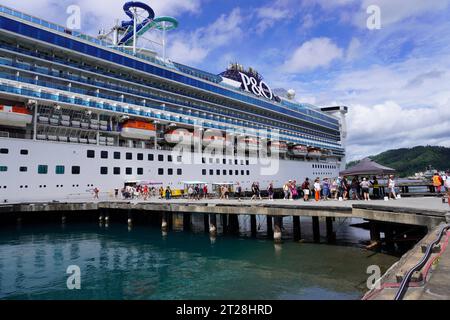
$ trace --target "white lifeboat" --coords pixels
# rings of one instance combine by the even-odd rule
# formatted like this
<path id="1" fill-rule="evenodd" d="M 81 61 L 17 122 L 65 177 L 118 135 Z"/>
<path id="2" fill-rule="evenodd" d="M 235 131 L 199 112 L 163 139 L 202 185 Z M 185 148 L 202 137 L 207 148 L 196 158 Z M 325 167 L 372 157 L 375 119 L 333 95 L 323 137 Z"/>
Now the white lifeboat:
<path id="1" fill-rule="evenodd" d="M 286 143 L 282 142 L 277 142 L 273 141 L 272 143 L 271 141 L 270 147 L 271 153 L 285 154 L 286 153 L 288 148 Z"/>
<path id="2" fill-rule="evenodd" d="M 249 151 L 257 151 L 258 149 L 258 140 L 257 138 L 249 137 L 250 138 L 245 138 L 242 143 L 245 145 L 245 149 Z"/>
<path id="3" fill-rule="evenodd" d="M 156 129 L 154 125 L 150 123 L 144 121 L 132 120 L 128 120 L 122 124 L 121 136 L 125 138 L 135 139 L 148 140 L 152 138 L 156 137 Z"/>
<path id="4" fill-rule="evenodd" d="M 208 130 L 204 132 L 203 139 L 203 145 L 207 147 L 219 148 L 230 147 L 233 145 L 232 141 L 227 139 L 226 138 L 221 131 L 213 130 Z"/>
<path id="5" fill-rule="evenodd" d="M 308 149 L 306 146 L 298 145 L 297 145 L 292 147 L 292 154 L 297 157 L 302 157 L 307 155 L 308 153 Z"/>
<path id="6" fill-rule="evenodd" d="M 319 158 L 322 156 L 322 152 L 319 149 L 311 148 L 309 149 L 308 150 L 308 156 L 312 158 Z"/>
<path id="7" fill-rule="evenodd" d="M 167 131 L 164 136 L 164 137 L 166 141 L 167 142 L 171 144 L 175 144 L 192 145 L 194 141 L 193 138 L 194 138 L 194 134 L 188 130 L 186 129 L 178 128 L 176 129 Z"/>
<path id="8" fill-rule="evenodd" d="M 15 127 L 25 127 L 27 125 L 32 123 L 32 115 L 30 111 L 24 106 L 8 106 L 0 105 L 0 125 L 10 126 Z"/>

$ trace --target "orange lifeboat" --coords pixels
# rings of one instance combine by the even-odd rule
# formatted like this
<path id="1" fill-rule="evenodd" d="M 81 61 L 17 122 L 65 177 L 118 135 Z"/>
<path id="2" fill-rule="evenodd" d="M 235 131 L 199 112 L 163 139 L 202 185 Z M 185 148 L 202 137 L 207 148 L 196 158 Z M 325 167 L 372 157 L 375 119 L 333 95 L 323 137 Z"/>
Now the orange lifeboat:
<path id="1" fill-rule="evenodd" d="M 128 120 L 122 124 L 121 136 L 125 138 L 138 139 L 145 140 L 149 140 L 152 138 L 156 137 L 156 129 L 154 125 L 150 123 L 144 121 L 134 120 Z"/>
<path id="2" fill-rule="evenodd" d="M 24 106 L 10 106 L 0 105 L 0 125 L 10 126 L 15 127 L 25 127 L 27 125 L 32 123 L 32 115 L 30 111 Z"/>
<path id="3" fill-rule="evenodd" d="M 283 154 L 287 152 L 287 144 L 283 142 L 278 142 L 272 141 L 270 145 L 270 149 L 272 153 L 276 153 Z"/>
<path id="4" fill-rule="evenodd" d="M 297 145 L 292 147 L 292 154 L 297 157 L 300 157 L 308 155 L 308 148 L 305 146 L 299 145 Z"/>

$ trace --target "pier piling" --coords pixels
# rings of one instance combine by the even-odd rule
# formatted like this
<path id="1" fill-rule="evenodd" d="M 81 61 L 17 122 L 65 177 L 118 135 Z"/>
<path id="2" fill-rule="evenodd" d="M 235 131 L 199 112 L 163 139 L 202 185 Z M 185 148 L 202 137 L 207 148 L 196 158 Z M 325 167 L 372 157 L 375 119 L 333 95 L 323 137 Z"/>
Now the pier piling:
<path id="1" fill-rule="evenodd" d="M 281 216 L 277 216 L 275 217 L 274 218 L 274 235 L 273 235 L 275 243 L 281 243 L 282 241 L 282 218 Z"/>
<path id="2" fill-rule="evenodd" d="M 224 234 L 228 233 L 228 215 L 226 214 L 221 214 L 221 220 L 223 231 Z"/>
<path id="3" fill-rule="evenodd" d="M 192 215 L 189 213 L 184 213 L 183 216 L 183 230 L 186 231 L 190 231 L 191 229 L 191 221 Z"/>
<path id="4" fill-rule="evenodd" d="M 273 235 L 273 223 L 272 221 L 273 217 L 269 215 L 266 217 L 267 221 L 267 236 L 270 237 Z"/>
<path id="5" fill-rule="evenodd" d="M 319 217 L 314 217 L 312 218 L 313 226 L 313 236 L 314 242 L 319 243 L 320 241 L 320 230 Z"/>
<path id="6" fill-rule="evenodd" d="M 331 217 L 327 217 L 326 220 L 326 225 L 327 239 L 328 243 L 334 243 L 336 240 L 336 234 L 333 230 L 333 220 Z"/>
<path id="7" fill-rule="evenodd" d="M 209 216 L 208 214 L 203 214 L 204 222 L 204 232 L 207 233 L 208 233 L 210 229 L 210 225 Z"/>
<path id="8" fill-rule="evenodd" d="M 229 231 L 230 233 L 235 235 L 239 234 L 239 216 L 237 215 L 229 215 Z"/>
<path id="9" fill-rule="evenodd" d="M 257 235 L 257 222 L 256 215 L 250 215 L 251 232 L 251 236 L 254 237 L 258 236 Z"/>
<path id="10" fill-rule="evenodd" d="M 162 231 L 167 231 L 168 229 L 168 224 L 167 219 L 168 221 L 167 213 L 163 213 L 162 215 L 162 219 L 161 224 Z"/>
<path id="11" fill-rule="evenodd" d="M 378 224 L 372 221 L 371 220 L 370 227 L 370 236 L 372 243 L 379 243 L 381 238 L 380 235 L 380 230 Z"/>
<path id="12" fill-rule="evenodd" d="M 209 233 L 213 236 L 215 236 L 217 233 L 217 223 L 216 214 L 209 214 Z"/>
<path id="13" fill-rule="evenodd" d="M 300 241 L 301 239 L 301 230 L 300 217 L 298 216 L 293 216 L 293 225 L 294 241 Z"/>

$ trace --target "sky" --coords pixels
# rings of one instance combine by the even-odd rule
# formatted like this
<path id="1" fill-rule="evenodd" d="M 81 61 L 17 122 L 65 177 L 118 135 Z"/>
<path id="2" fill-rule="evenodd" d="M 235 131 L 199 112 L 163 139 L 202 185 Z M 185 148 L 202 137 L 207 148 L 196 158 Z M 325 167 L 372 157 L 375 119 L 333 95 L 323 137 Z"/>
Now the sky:
<path id="1" fill-rule="evenodd" d="M 257 69 L 272 88 L 295 89 L 297 101 L 311 103 L 320 107 L 342 105 L 349 106 L 347 148 L 348 160 L 355 160 L 390 149 L 426 145 L 450 146 L 450 0 L 184 0 L 143 0 L 155 10 L 157 16 L 175 16 L 180 24 L 178 29 L 169 32 L 167 54 L 170 59 L 214 73 L 222 73 L 230 62 L 236 62 Z M 65 24 L 68 17 L 66 10 L 71 5 L 78 5 L 81 10 L 81 32 L 97 35 L 100 28 L 110 28 L 116 19 L 127 20 L 122 9 L 124 0 L 36 0 L 30 1 L 0 0 L 2 4 L 57 23 Z M 379 22 L 379 28 L 368 27 L 368 21 Z M 379 10 L 379 16 L 374 15 L 373 6 Z"/>

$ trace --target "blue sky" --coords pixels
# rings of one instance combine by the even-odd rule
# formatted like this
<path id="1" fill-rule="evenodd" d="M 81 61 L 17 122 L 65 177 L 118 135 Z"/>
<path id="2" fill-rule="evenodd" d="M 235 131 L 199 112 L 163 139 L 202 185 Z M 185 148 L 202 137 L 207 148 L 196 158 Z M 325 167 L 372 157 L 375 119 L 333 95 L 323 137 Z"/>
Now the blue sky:
<path id="1" fill-rule="evenodd" d="M 171 59 L 215 73 L 223 71 L 229 62 L 237 62 L 257 69 L 272 88 L 296 89 L 298 101 L 324 106 L 342 104 L 350 107 L 348 118 L 349 139 L 347 147 L 350 160 L 393 148 L 428 144 L 450 146 L 450 32 L 450 0 L 229 0 L 154 0 L 145 2 L 153 7 L 157 15 L 172 15 L 180 21 L 180 28 L 169 34 L 168 54 Z M 62 24 L 67 20 L 66 8 L 72 4 L 80 5 L 82 16 L 82 31 L 95 35 L 101 27 L 110 27 L 115 18 L 125 19 L 122 9 L 123 0 L 36 0 L 30 1 L 0 0 L 1 3 Z M 366 11 L 370 5 L 378 5 L 381 13 L 381 30 L 368 30 L 366 22 L 369 16 Z"/>

